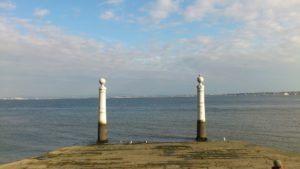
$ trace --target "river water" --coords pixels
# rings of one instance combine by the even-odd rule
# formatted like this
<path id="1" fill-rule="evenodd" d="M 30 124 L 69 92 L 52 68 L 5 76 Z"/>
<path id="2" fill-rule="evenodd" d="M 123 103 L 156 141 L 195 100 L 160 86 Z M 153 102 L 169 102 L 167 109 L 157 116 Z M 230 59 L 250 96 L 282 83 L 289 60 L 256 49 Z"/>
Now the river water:
<path id="1" fill-rule="evenodd" d="M 5 163 L 33 156 L 37 156 L 49 151 L 66 146 L 92 144 L 96 143 L 97 137 L 97 122 L 98 116 L 97 111 L 98 103 L 98 99 L 63 99 L 41 100 L 0 100 L 0 163 Z M 291 151 L 300 152 L 300 96 L 219 96 L 206 96 L 206 109 L 207 131 L 209 140 L 223 140 L 224 136 L 228 140 L 242 140 L 264 146 Z M 197 115 L 196 110 L 196 97 L 162 97 L 160 98 L 112 98 L 107 100 L 107 112 L 109 136 L 110 143 L 116 143 L 130 141 L 167 142 L 190 141 L 194 141 L 196 134 Z"/>

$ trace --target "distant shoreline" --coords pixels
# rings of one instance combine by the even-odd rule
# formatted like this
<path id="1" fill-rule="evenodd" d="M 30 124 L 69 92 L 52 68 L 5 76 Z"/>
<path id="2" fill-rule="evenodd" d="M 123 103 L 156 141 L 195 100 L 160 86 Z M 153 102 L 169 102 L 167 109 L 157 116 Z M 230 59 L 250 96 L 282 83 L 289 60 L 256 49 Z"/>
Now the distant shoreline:
<path id="1" fill-rule="evenodd" d="M 260 92 L 240 93 L 235 93 L 217 94 L 206 94 L 206 96 L 291 96 L 300 95 L 300 91 L 286 91 L 282 92 Z M 30 98 L 22 97 L 7 97 L 5 98 L 0 98 L 0 100 L 51 100 L 70 99 L 97 99 L 97 97 L 81 97 L 83 98 L 77 97 L 68 97 L 64 98 L 56 97 L 58 98 L 52 97 L 48 98 L 40 97 L 42 98 L 36 97 L 33 98 L 29 97 Z M 161 95 L 154 96 L 156 95 L 152 96 L 108 96 L 108 99 L 129 99 L 148 98 L 169 98 L 188 97 L 196 97 L 196 95 L 177 95 L 171 96 L 165 95 L 167 96 Z"/>

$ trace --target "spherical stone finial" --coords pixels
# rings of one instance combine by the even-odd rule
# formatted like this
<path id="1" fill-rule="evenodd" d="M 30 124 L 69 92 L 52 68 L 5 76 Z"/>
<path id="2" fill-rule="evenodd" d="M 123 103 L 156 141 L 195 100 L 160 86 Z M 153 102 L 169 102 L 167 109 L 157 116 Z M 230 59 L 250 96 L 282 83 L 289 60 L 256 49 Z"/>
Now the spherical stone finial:
<path id="1" fill-rule="evenodd" d="M 282 167 L 282 164 L 280 160 L 275 160 L 273 161 L 274 167 Z"/>
<path id="2" fill-rule="evenodd" d="M 104 78 L 101 78 L 99 81 L 100 84 L 103 85 L 107 82 L 106 81 Z"/>
<path id="3" fill-rule="evenodd" d="M 199 75 L 197 79 L 197 80 L 199 83 L 203 83 L 204 81 L 204 77 L 200 75 Z"/>

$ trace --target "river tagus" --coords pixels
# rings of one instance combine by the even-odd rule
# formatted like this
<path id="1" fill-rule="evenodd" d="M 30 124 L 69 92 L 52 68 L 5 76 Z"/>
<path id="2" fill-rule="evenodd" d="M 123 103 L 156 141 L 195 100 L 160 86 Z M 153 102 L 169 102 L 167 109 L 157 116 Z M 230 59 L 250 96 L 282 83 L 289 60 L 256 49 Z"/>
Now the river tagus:
<path id="1" fill-rule="evenodd" d="M 0 163 L 5 163 L 33 156 L 41 155 L 46 152 L 67 146 L 78 145 L 95 144 L 97 140 L 98 111 L 97 113 L 98 101 L 97 97 L 92 99 L 63 99 L 41 100 L 0 100 Z M 206 96 L 206 111 L 207 135 L 209 140 L 233 140 L 241 140 L 264 146 L 291 151 L 300 152 L 300 96 L 219 96 Z M 107 114 L 109 142 L 111 143 L 148 141 L 149 142 L 180 142 L 185 141 L 190 142 L 195 140 L 197 120 L 196 97 L 156 97 L 151 98 L 111 98 L 107 100 Z"/>

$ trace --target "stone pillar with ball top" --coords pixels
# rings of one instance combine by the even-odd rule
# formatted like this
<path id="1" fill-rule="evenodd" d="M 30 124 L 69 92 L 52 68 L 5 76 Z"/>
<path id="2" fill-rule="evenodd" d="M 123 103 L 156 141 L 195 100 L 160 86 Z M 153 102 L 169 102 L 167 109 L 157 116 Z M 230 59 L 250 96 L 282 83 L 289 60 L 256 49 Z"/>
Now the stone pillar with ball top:
<path id="1" fill-rule="evenodd" d="M 106 81 L 104 78 L 101 78 L 99 82 L 100 82 L 99 93 L 99 98 L 98 115 L 99 113 L 98 122 L 98 138 L 97 142 L 100 143 L 107 143 L 108 141 L 107 123 L 106 112 L 106 87 L 104 86 Z"/>
<path id="2" fill-rule="evenodd" d="M 196 140 L 199 141 L 207 141 L 206 127 L 205 110 L 205 101 L 204 84 L 204 77 L 200 75 L 199 75 L 197 79 L 198 83 L 197 88 L 197 111 L 198 115 L 197 122 L 197 135 Z"/>

